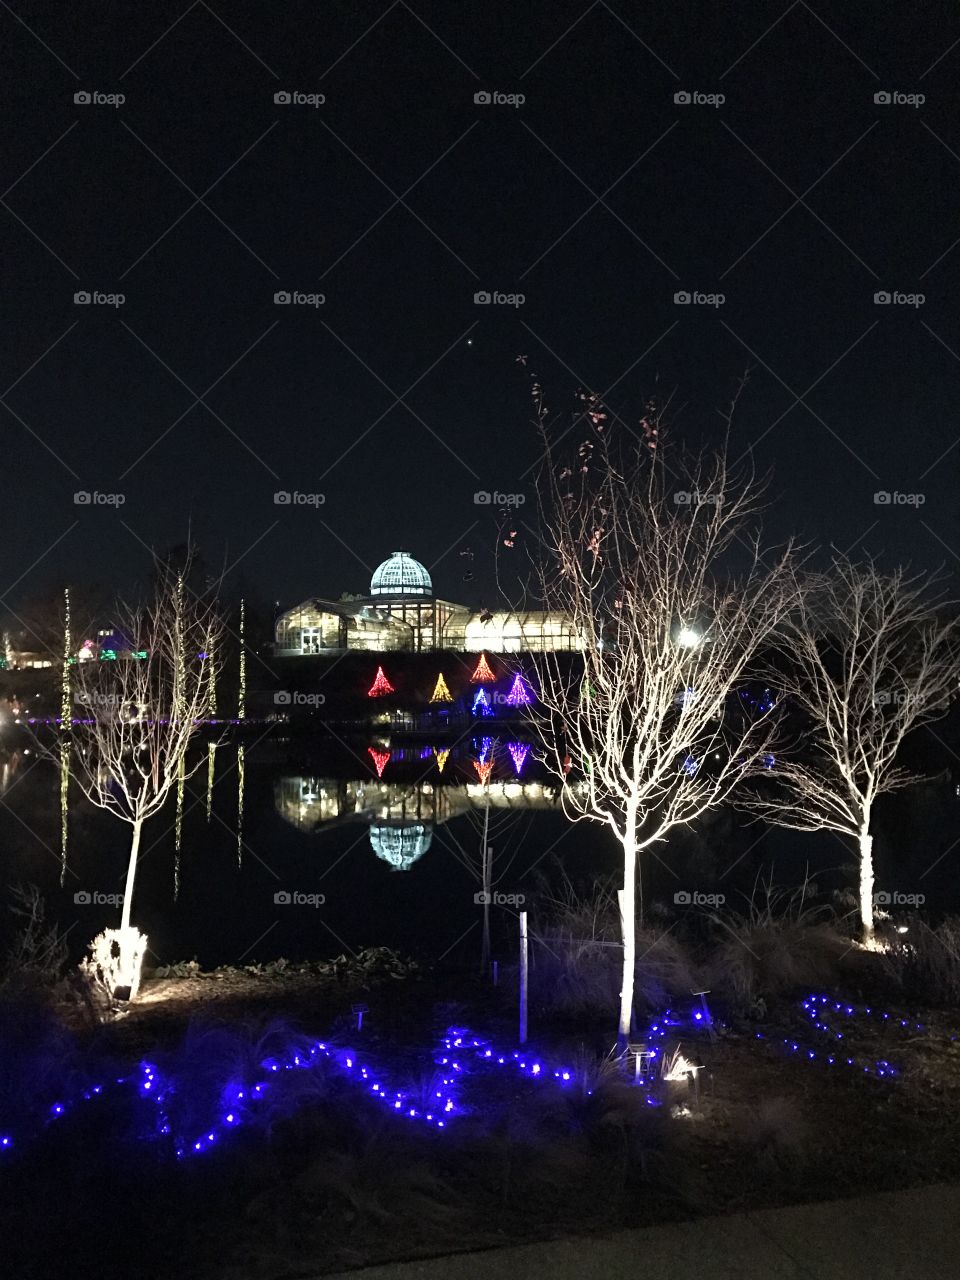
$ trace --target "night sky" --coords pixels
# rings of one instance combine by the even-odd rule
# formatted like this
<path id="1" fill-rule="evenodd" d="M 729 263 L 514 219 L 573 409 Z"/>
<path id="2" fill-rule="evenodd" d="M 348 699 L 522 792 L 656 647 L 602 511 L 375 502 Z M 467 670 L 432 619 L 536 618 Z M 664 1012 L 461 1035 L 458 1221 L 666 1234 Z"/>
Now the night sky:
<path id="1" fill-rule="evenodd" d="M 475 490 L 522 494 L 532 523 L 536 436 L 530 424 L 529 374 L 541 375 L 554 408 L 565 408 L 579 385 L 601 392 L 631 430 L 651 393 L 674 394 L 673 435 L 688 444 L 720 438 L 723 408 L 743 371 L 752 370 L 733 428 L 733 456 L 751 449 L 758 469 L 774 468 L 768 531 L 954 569 L 960 556 L 956 493 L 960 444 L 960 126 L 954 90 L 960 65 L 960 13 L 953 4 L 692 4 L 439 2 L 64 4 L 18 0 L 0 7 L 3 112 L 2 489 L 0 600 L 9 608 L 66 582 L 126 588 L 146 569 L 148 549 L 182 541 L 189 522 L 208 562 L 230 565 L 229 586 L 287 606 L 309 596 L 366 590 L 371 570 L 395 547 L 424 560 L 447 599 L 492 603 L 496 512 L 473 501 Z M 325 495 L 323 505 L 275 505 L 275 491 Z M 76 505 L 76 491 L 124 495 L 124 505 Z M 123 305 L 74 303 L 79 291 L 125 295 Z M 478 291 L 524 295 L 523 305 L 474 303 Z M 325 295 L 321 306 L 274 303 L 282 292 Z M 678 291 L 725 296 L 722 305 L 674 303 Z M 74 102 L 75 93 L 126 96 L 122 105 Z M 923 496 L 924 502 L 874 503 L 876 491 Z M 324 104 L 274 102 L 275 93 L 325 96 Z M 874 101 L 876 93 L 926 96 L 923 103 Z M 876 305 L 877 291 L 926 299 Z M 675 102 L 676 94 L 724 95 L 726 101 Z M 526 99 L 475 103 L 479 92 Z"/>

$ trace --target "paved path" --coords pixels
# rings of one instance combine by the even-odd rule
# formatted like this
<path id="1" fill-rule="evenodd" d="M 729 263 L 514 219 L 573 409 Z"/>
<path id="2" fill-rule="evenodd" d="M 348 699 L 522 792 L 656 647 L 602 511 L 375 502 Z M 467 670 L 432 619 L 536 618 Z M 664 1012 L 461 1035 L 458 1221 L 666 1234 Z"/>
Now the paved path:
<path id="1" fill-rule="evenodd" d="M 345 1273 L 324 1280 L 528 1280 L 638 1280 L 655 1275 L 670 1280 L 857 1280 L 960 1280 L 960 1186 L 940 1185 L 829 1202 L 769 1210 L 630 1231 L 589 1239 L 567 1240 L 454 1255 L 424 1261 L 386 1265 Z"/>

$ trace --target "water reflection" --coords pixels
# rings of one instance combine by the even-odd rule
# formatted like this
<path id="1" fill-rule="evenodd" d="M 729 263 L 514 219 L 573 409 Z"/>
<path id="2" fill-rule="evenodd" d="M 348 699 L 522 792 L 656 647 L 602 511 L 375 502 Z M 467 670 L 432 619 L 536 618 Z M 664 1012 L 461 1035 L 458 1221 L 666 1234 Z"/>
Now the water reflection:
<path id="1" fill-rule="evenodd" d="M 408 870 L 429 850 L 436 827 L 462 815 L 491 811 L 559 810 L 556 788 L 540 782 L 492 781 L 487 784 L 442 785 L 426 782 L 409 783 L 296 776 L 283 776 L 274 783 L 275 810 L 289 823 L 302 832 L 313 834 L 347 823 L 369 824 L 371 845 L 376 855 L 398 870 Z"/>

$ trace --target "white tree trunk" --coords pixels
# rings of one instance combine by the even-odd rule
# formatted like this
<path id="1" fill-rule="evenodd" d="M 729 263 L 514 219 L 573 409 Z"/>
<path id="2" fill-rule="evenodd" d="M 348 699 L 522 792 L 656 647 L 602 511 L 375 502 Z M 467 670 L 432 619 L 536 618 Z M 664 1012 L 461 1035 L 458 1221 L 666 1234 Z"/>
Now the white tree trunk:
<path id="1" fill-rule="evenodd" d="M 624 888 L 618 893 L 620 907 L 623 947 L 623 963 L 618 1034 L 618 1047 L 625 1048 L 631 1034 L 635 980 L 636 946 L 636 871 L 637 853 L 636 840 L 632 826 L 623 843 L 624 865 Z"/>
<path id="2" fill-rule="evenodd" d="M 141 836 L 142 821 L 138 820 L 133 825 L 130 854 L 125 884 L 121 923 L 121 930 L 127 930 L 130 926 L 133 891 L 138 861 L 138 854 Z"/>
<path id="3" fill-rule="evenodd" d="M 865 946 L 872 947 L 874 940 L 874 876 L 872 852 L 873 838 L 869 831 L 867 822 L 861 829 L 859 837 L 860 879 L 860 910 L 862 926 L 862 939 Z"/>

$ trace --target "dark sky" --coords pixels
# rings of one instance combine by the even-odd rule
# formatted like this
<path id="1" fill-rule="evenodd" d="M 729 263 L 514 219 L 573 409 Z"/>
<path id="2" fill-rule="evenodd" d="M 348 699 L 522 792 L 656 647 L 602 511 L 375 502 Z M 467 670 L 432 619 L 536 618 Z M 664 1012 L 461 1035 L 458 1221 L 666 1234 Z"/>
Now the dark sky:
<path id="1" fill-rule="evenodd" d="M 581 383 L 601 392 L 629 425 L 654 387 L 675 391 L 675 434 L 690 442 L 717 436 L 722 407 L 744 368 L 754 369 L 734 426 L 734 448 L 775 469 L 770 537 L 790 533 L 930 565 L 957 565 L 960 362 L 960 126 L 954 89 L 960 67 L 960 14 L 954 4 L 745 4 L 424 0 L 358 3 L 12 3 L 0 9 L 3 108 L 2 483 L 0 594 L 9 608 L 65 581 L 126 585 L 145 568 L 147 548 L 181 541 L 189 519 L 208 559 L 235 565 L 230 579 L 281 603 L 366 588 L 370 570 L 395 547 L 427 562 L 441 594 L 475 604 L 489 590 L 495 516 L 472 500 L 477 489 L 525 494 L 530 509 L 537 440 L 529 423 L 528 374 L 535 369 L 560 407 Z M 276 506 L 276 490 L 325 495 L 323 506 Z M 281 290 L 325 294 L 323 306 L 274 305 Z M 74 504 L 75 491 L 124 495 L 123 507 Z M 525 295 L 523 306 L 474 304 L 479 290 Z M 725 295 L 722 306 L 674 304 L 679 290 Z M 126 296 L 122 306 L 74 304 L 81 290 Z M 126 95 L 122 106 L 74 103 L 77 91 Z M 922 305 L 874 304 L 879 290 L 926 296 Z M 274 104 L 276 92 L 326 95 L 324 105 Z M 474 103 L 477 91 L 525 95 L 523 105 Z M 876 92 L 926 95 L 923 105 L 874 103 Z M 923 495 L 924 503 L 875 504 L 875 491 Z M 674 102 L 679 91 L 726 96 L 722 105 Z M 475 582 L 463 583 L 464 549 L 474 550 Z"/>

